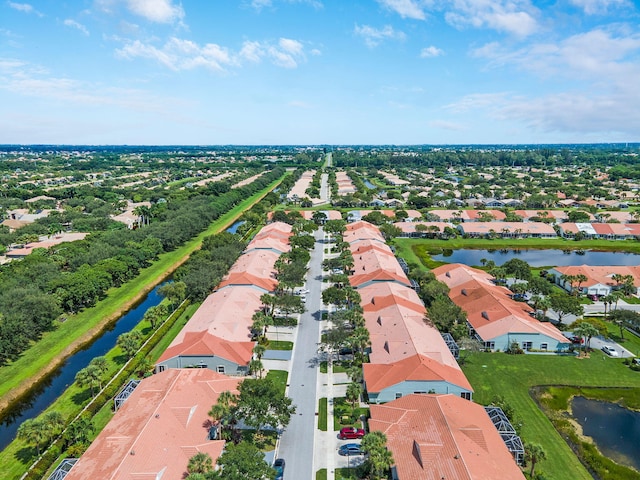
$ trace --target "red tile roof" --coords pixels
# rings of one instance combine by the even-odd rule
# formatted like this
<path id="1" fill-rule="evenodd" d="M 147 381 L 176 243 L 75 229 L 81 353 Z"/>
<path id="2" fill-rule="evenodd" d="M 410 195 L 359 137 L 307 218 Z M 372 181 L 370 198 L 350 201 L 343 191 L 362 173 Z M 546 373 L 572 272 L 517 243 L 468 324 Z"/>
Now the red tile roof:
<path id="1" fill-rule="evenodd" d="M 525 478 L 515 462 L 482 406 L 453 395 L 421 395 L 412 394 L 383 405 L 371 405 L 370 431 L 382 431 L 387 437 L 387 445 L 394 457 L 398 478 L 404 480 L 440 480 L 445 479 L 468 480 L 517 480 Z"/>
<path id="2" fill-rule="evenodd" d="M 391 364 L 363 364 L 363 371 L 366 387 L 368 392 L 376 393 L 392 386 L 407 381 L 441 381 L 450 383 L 472 392 L 474 391 L 464 374 L 457 365 L 455 367 L 447 365 L 424 355 L 415 355 Z"/>
<path id="3" fill-rule="evenodd" d="M 207 413 L 223 391 L 237 392 L 238 378 L 231 378 L 207 369 L 171 369 L 143 380 L 67 475 L 66 480 L 82 480 L 93 479 L 108 480 L 153 479 L 179 479 L 185 476 L 189 458 L 199 452 L 209 453 L 215 463 L 223 448 L 224 440 L 207 441 L 209 419 Z"/>

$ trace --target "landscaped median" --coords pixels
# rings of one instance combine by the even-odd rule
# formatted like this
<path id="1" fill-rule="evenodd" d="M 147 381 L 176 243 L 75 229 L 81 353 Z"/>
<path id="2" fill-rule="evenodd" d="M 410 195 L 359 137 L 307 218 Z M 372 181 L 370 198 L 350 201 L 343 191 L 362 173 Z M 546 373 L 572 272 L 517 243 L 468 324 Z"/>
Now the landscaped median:
<path id="1" fill-rule="evenodd" d="M 71 316 L 52 331 L 47 333 L 16 361 L 0 369 L 0 412 L 23 395 L 37 383 L 64 361 L 64 359 L 95 337 L 110 324 L 131 308 L 145 295 L 180 266 L 192 252 L 199 248 L 205 237 L 222 231 L 234 222 L 247 209 L 259 201 L 282 181 L 283 176 L 258 193 L 246 199 L 217 220 L 205 231 L 174 251 L 162 254 L 154 264 L 140 272 L 139 276 L 122 286 L 108 291 L 106 298 L 93 307 Z"/>

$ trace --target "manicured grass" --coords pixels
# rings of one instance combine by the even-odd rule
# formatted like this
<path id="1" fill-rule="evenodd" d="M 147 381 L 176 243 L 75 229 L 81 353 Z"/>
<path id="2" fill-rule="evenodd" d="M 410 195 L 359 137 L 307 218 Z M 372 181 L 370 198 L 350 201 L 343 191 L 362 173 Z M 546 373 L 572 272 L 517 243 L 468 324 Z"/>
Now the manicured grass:
<path id="1" fill-rule="evenodd" d="M 629 304 L 640 304 L 640 298 L 631 296 L 624 297 L 623 301 Z"/>
<path id="2" fill-rule="evenodd" d="M 283 341 L 269 340 L 269 342 L 267 346 L 267 349 L 272 350 L 285 350 L 289 351 L 293 349 L 293 342 L 289 341 Z"/>
<path id="3" fill-rule="evenodd" d="M 610 387 L 639 387 L 640 377 L 623 364 L 621 359 L 607 358 L 601 351 L 592 351 L 590 358 L 576 358 L 571 356 L 539 355 L 509 355 L 501 353 L 471 353 L 462 368 L 475 390 L 474 401 L 486 405 L 496 396 L 502 396 L 509 405 L 516 411 L 517 423 L 523 423 L 519 430 L 524 442 L 539 443 L 547 453 L 547 459 L 541 462 L 536 470 L 555 480 L 568 480 L 581 479 L 588 480 L 592 478 L 545 415 L 536 405 L 529 393 L 531 388 L 540 385 L 562 385 Z"/>
<path id="4" fill-rule="evenodd" d="M 334 421 L 334 430 L 337 431 L 346 426 L 354 426 L 358 428 L 362 428 L 361 416 L 367 418 L 369 408 L 363 408 L 357 407 L 354 409 L 345 397 L 338 397 L 333 399 L 334 413 L 333 417 Z"/>
<path id="5" fill-rule="evenodd" d="M 267 373 L 266 378 L 271 378 L 279 387 L 282 395 L 284 396 L 288 377 L 288 372 L 280 370 L 272 370 Z"/>
<path id="6" fill-rule="evenodd" d="M 561 238 L 549 239 L 526 238 L 520 239 L 478 239 L 458 237 L 450 240 L 429 239 L 397 238 L 393 240 L 396 245 L 411 248 L 415 245 L 424 245 L 431 249 L 460 249 L 464 248 L 477 249 L 499 248 L 514 249 L 537 249 L 588 250 L 592 249 L 610 251 L 625 251 L 635 253 L 640 253 L 640 242 L 632 241 L 587 240 L 575 241 Z"/>
<path id="7" fill-rule="evenodd" d="M 346 370 L 345 366 L 340 363 L 335 363 L 331 366 L 333 366 L 333 373 L 346 373 L 347 370 Z"/>
<path id="8" fill-rule="evenodd" d="M 328 363 L 327 361 L 324 361 L 320 362 L 320 373 L 324 373 L 324 374 L 328 373 Z"/>
<path id="9" fill-rule="evenodd" d="M 318 422 L 318 429 L 322 431 L 327 431 L 328 423 L 328 407 L 327 405 L 328 399 L 325 397 L 319 399 Z"/>
<path id="10" fill-rule="evenodd" d="M 109 323 L 115 320 L 135 304 L 141 298 L 185 261 L 192 252 L 199 248 L 205 237 L 220 232 L 229 226 L 247 209 L 257 202 L 276 186 L 282 179 L 275 181 L 262 191 L 246 199 L 210 225 L 208 229 L 174 251 L 162 254 L 152 266 L 142 270 L 137 277 L 119 288 L 112 288 L 107 293 L 107 297 L 94 307 L 83 311 L 75 315 L 67 315 L 67 321 L 59 325 L 55 330 L 48 332 L 36 343 L 21 355 L 19 359 L 0 369 L 0 408 L 4 408 L 46 373 L 92 338 Z"/>
<path id="11" fill-rule="evenodd" d="M 316 472 L 316 480 L 327 480 L 327 469 L 321 469 Z"/>
<path id="12" fill-rule="evenodd" d="M 335 480 L 357 480 L 358 476 L 356 474 L 356 468 L 337 468 L 335 471 Z"/>

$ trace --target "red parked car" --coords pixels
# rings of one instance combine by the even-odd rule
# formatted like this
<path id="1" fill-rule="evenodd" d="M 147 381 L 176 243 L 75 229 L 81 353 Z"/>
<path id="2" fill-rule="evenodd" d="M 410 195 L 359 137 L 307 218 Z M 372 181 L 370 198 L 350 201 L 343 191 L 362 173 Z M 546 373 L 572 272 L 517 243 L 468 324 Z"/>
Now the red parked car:
<path id="1" fill-rule="evenodd" d="M 361 439 L 365 435 L 365 431 L 363 429 L 359 429 L 354 427 L 346 427 L 341 429 L 339 434 L 339 438 L 343 440 L 346 439 Z"/>

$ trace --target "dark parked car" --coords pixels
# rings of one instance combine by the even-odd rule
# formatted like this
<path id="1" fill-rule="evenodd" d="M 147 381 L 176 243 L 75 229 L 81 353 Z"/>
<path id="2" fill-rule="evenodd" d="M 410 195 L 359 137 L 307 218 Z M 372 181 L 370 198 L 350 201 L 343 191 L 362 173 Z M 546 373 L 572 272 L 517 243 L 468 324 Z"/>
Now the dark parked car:
<path id="1" fill-rule="evenodd" d="M 284 471 L 285 467 L 285 460 L 281 458 L 279 458 L 274 461 L 273 467 L 276 471 L 276 475 L 275 480 L 282 480 L 283 478 Z"/>
<path id="2" fill-rule="evenodd" d="M 338 453 L 343 456 L 352 455 L 360 455 L 364 453 L 360 450 L 360 445 L 355 443 L 350 443 L 348 444 L 342 445 L 339 449 Z"/>
<path id="3" fill-rule="evenodd" d="M 584 343 L 584 339 L 581 337 L 576 336 L 572 336 L 570 339 L 573 344 L 580 344 Z"/>
<path id="4" fill-rule="evenodd" d="M 359 429 L 354 427 L 345 427 L 340 430 L 339 438 L 343 440 L 348 439 L 361 439 L 365 435 L 365 431 L 363 429 Z"/>

